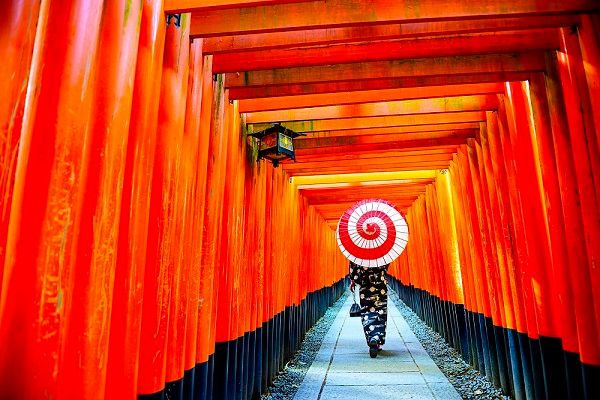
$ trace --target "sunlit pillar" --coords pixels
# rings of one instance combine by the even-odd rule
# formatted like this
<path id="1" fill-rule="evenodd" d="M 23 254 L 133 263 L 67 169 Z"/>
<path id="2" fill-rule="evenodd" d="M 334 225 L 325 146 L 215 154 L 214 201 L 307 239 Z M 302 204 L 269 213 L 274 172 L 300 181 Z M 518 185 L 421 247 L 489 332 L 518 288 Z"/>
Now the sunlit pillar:
<path id="1" fill-rule="evenodd" d="M 144 0 L 141 10 L 140 33 L 137 57 L 130 125 L 123 185 L 113 300 L 105 398 L 130 397 L 137 396 L 138 366 L 146 258 L 146 249 L 149 219 L 149 203 L 156 143 L 156 127 L 160 94 L 165 33 L 165 25 L 161 1 Z"/>
<path id="2" fill-rule="evenodd" d="M 13 189 L 15 182 L 15 172 L 26 97 L 37 27 L 40 14 L 41 0 L 10 1 L 5 10 L 5 23 L 0 25 L 0 60 L 4 60 L 0 73 L 0 92 L 4 95 L 0 104 L 0 274 L 0 292 L 2 287 L 2 273 L 4 262 Z M 44 26 L 45 14 L 42 14 L 39 25 Z M 47 13 L 47 6 L 50 2 L 45 1 L 43 11 Z"/>
<path id="3" fill-rule="evenodd" d="M 71 346 L 67 340 L 67 331 L 71 316 L 77 243 L 79 237 L 88 159 L 87 145 L 91 139 L 91 114 L 94 104 L 97 51 L 103 5 L 101 1 L 76 1 L 42 3 L 36 37 L 29 86 L 37 88 L 28 95 L 24 112 L 20 149 L 17 163 L 0 304 L 0 336 L 6 345 L 0 346 L 0 390 L 3 398 L 38 398 L 58 395 L 58 381 L 60 377 L 61 354 Z"/>

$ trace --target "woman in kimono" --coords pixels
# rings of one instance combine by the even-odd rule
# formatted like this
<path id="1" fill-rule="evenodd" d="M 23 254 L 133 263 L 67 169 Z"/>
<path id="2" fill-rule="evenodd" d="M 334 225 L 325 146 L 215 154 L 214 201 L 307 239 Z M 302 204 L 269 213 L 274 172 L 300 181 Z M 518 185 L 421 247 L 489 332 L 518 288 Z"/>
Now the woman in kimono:
<path id="1" fill-rule="evenodd" d="M 389 264 L 378 267 L 362 267 L 350 261 L 350 289 L 353 293 L 356 285 L 360 286 L 359 292 L 361 311 L 361 319 L 367 343 L 369 347 L 369 353 L 372 358 L 376 357 L 382 346 L 385 342 L 385 338 L 387 321 L 387 285 L 386 274 Z"/>

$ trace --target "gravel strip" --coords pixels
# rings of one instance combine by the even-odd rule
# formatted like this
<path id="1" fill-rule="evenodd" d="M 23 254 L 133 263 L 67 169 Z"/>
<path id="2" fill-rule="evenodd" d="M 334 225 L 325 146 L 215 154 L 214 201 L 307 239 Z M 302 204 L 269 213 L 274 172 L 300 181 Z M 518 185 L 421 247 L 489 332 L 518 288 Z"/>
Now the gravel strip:
<path id="1" fill-rule="evenodd" d="M 300 348 L 286 365 L 283 371 L 279 372 L 272 386 L 267 389 L 267 393 L 262 395 L 260 399 L 267 400 L 287 400 L 292 399 L 297 391 L 321 346 L 323 340 L 344 303 L 348 294 L 343 294 L 337 302 L 328 309 L 325 314 L 306 334 L 305 338 L 300 347 Z"/>
<path id="2" fill-rule="evenodd" d="M 400 312 L 427 352 L 452 384 L 463 399 L 477 399 L 475 400 L 500 399 L 505 400 L 511 398 L 505 395 L 483 376 L 463 360 L 458 352 L 454 348 L 450 347 L 440 335 L 429 327 L 404 303 L 400 299 L 394 291 L 390 290 L 390 298 L 394 301 Z"/>

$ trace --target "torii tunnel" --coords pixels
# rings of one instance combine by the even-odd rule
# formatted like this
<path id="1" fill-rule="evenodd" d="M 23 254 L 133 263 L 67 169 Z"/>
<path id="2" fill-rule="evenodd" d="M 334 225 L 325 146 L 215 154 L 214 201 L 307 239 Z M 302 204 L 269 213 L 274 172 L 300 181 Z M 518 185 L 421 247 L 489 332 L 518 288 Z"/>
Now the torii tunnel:
<path id="1" fill-rule="evenodd" d="M 0 32 L 0 285 L 0 399 L 256 399 L 296 350 L 307 331 L 347 289 L 348 262 L 337 246 L 335 228 L 342 213 L 359 199 L 380 198 L 390 201 L 407 219 L 410 237 L 406 250 L 389 268 L 390 285 L 407 305 L 496 386 L 515 399 L 600 399 L 600 2 L 590 0 L 6 0 Z M 257 158 L 257 143 L 247 134 L 267 128 L 275 122 L 303 135 L 294 140 L 296 160 L 282 161 L 278 167 Z"/>

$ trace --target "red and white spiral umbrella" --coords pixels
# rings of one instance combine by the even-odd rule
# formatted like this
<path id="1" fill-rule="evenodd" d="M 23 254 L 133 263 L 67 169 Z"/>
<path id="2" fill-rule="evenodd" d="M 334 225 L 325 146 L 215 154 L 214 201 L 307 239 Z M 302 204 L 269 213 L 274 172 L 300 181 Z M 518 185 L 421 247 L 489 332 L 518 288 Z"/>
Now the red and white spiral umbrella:
<path id="1" fill-rule="evenodd" d="M 338 244 L 345 257 L 356 264 L 366 267 L 375 267 L 388 264 L 398 258 L 406 246 L 408 239 L 408 227 L 404 218 L 392 204 L 384 200 L 378 199 L 368 199 L 356 203 L 345 212 L 339 220 L 336 233 Z"/>

